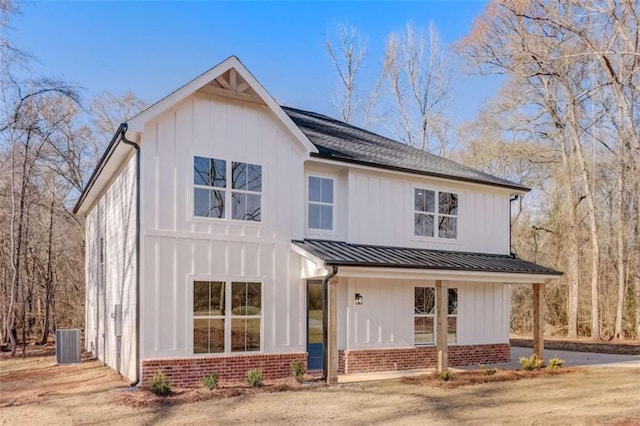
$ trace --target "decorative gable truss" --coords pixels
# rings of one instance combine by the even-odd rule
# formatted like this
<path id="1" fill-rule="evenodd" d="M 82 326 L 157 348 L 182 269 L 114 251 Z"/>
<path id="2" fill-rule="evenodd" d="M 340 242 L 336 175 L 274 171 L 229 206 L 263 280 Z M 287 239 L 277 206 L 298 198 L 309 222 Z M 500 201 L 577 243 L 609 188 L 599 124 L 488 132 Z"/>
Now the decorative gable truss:
<path id="1" fill-rule="evenodd" d="M 232 68 L 217 77 L 209 83 L 200 89 L 200 91 L 210 94 L 225 96 L 244 101 L 254 102 L 264 104 L 264 103 L 260 97 L 247 81 L 241 76 L 235 68 Z"/>

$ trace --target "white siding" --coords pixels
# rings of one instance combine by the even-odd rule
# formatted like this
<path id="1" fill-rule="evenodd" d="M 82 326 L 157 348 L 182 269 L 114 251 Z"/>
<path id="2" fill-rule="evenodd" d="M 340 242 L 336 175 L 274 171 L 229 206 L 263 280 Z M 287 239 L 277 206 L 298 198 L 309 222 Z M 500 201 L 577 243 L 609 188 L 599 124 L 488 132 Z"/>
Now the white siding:
<path id="1" fill-rule="evenodd" d="M 142 282 L 142 358 L 193 356 L 192 280 L 258 281 L 263 283 L 262 352 L 299 352 L 305 350 L 305 315 L 304 286 L 300 277 L 301 257 L 290 250 L 291 239 L 303 237 L 304 216 L 303 203 L 304 161 L 308 153 L 266 106 L 214 96 L 195 94 L 146 124 L 141 144 L 143 201 L 142 205 L 143 251 Z M 262 191 L 261 222 L 251 222 L 193 217 L 193 156 L 200 156 L 262 165 Z"/>
<path id="2" fill-rule="evenodd" d="M 338 345 L 340 349 L 360 349 L 412 347 L 414 343 L 414 288 L 419 286 L 432 287 L 436 285 L 434 281 L 368 279 L 364 278 L 341 278 L 338 287 L 343 287 L 339 290 L 338 337 Z M 458 297 L 457 344 L 462 345 L 500 343 L 509 343 L 508 286 L 497 283 L 449 282 L 449 287 L 458 289 Z M 365 302 L 361 305 L 354 305 L 354 293 L 361 293 Z"/>
<path id="3" fill-rule="evenodd" d="M 135 156 L 132 156 L 117 174 L 105 192 L 87 216 L 86 233 L 86 348 L 93 351 L 98 358 L 128 378 L 134 379 L 136 372 L 135 345 L 136 339 L 135 330 L 136 236 L 135 232 L 136 220 Z M 117 303 L 122 306 L 122 331 L 120 353 L 120 360 L 118 356 L 118 340 L 115 334 L 115 312 Z M 101 272 L 99 261 L 100 238 L 104 238 L 104 272 Z M 98 311 L 96 328 L 96 308 Z"/>
<path id="4" fill-rule="evenodd" d="M 346 240 L 348 236 L 348 213 L 349 209 L 348 182 L 348 172 L 346 168 L 330 167 L 320 165 L 308 162 L 305 166 L 304 191 L 304 215 L 305 237 L 310 238 L 332 240 Z M 334 182 L 334 202 L 333 215 L 334 231 L 327 231 L 308 229 L 308 176 L 317 176 L 321 177 L 332 178 Z"/>
<path id="5" fill-rule="evenodd" d="M 510 250 L 509 243 L 509 192 L 452 182 L 445 182 L 433 179 L 417 177 L 412 178 L 390 173 L 366 172 L 350 169 L 348 175 L 348 190 L 342 189 L 348 195 L 348 209 L 347 240 L 352 243 L 422 248 L 507 254 Z M 416 187 L 457 193 L 459 197 L 458 238 L 454 240 L 418 237 L 414 236 L 414 191 Z M 347 206 L 338 206 L 344 210 Z"/>

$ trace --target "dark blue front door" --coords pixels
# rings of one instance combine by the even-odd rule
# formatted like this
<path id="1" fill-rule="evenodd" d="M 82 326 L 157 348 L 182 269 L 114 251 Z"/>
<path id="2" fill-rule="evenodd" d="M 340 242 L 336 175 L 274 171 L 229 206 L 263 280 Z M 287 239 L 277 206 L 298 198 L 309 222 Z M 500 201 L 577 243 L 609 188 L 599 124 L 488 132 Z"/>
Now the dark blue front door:
<path id="1" fill-rule="evenodd" d="M 323 370 L 323 345 L 322 290 L 322 285 L 321 281 L 308 281 L 307 286 L 307 341 L 308 363 L 308 370 Z"/>

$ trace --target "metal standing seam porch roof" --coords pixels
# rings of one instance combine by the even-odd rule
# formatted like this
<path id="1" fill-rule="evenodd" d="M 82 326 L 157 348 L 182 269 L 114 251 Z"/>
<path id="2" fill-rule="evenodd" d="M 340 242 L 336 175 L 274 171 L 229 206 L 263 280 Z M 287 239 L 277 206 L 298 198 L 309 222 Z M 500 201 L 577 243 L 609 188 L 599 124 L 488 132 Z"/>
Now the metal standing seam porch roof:
<path id="1" fill-rule="evenodd" d="M 398 268 L 441 270 L 533 274 L 561 276 L 561 272 L 530 262 L 522 260 L 510 255 L 464 252 L 409 248 L 353 244 L 341 241 L 306 239 L 291 241 L 298 247 L 324 261 L 327 266 L 383 267 Z"/>

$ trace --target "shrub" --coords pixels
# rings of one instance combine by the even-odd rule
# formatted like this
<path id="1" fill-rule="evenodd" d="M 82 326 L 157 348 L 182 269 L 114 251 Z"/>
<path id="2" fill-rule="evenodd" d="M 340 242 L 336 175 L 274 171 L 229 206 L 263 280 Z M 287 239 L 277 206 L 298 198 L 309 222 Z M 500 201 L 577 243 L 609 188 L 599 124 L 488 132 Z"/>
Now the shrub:
<path id="1" fill-rule="evenodd" d="M 539 358 L 536 354 L 533 354 L 532 356 L 528 358 L 524 357 L 519 357 L 519 362 L 524 370 L 529 371 L 535 370 L 536 369 L 540 369 L 543 365 L 543 360 Z"/>
<path id="2" fill-rule="evenodd" d="M 497 369 L 495 368 L 485 368 L 482 370 L 482 374 L 486 376 L 491 376 L 496 374 L 497 373 Z"/>
<path id="3" fill-rule="evenodd" d="M 161 370 L 156 370 L 153 377 L 150 381 L 149 385 L 150 391 L 156 395 L 161 396 L 167 396 L 171 394 L 171 384 L 168 378 L 163 374 Z"/>
<path id="4" fill-rule="evenodd" d="M 438 372 L 436 376 L 438 380 L 443 381 L 450 381 L 452 378 L 453 374 L 451 370 L 450 369 L 446 369 L 439 372 Z"/>
<path id="5" fill-rule="evenodd" d="M 216 389 L 218 384 L 218 374 L 215 372 L 212 373 L 204 377 L 203 381 L 202 379 L 202 384 L 210 390 Z"/>
<path id="6" fill-rule="evenodd" d="M 565 361 L 555 356 L 555 357 L 550 359 L 547 366 L 548 369 L 554 369 L 561 368 L 563 365 Z"/>
<path id="7" fill-rule="evenodd" d="M 246 381 L 250 386 L 255 387 L 259 387 L 263 385 L 263 380 L 262 371 L 259 369 L 252 369 L 247 371 L 246 377 Z"/>
<path id="8" fill-rule="evenodd" d="M 292 375 L 298 383 L 302 382 L 304 378 L 305 370 L 303 364 L 299 361 L 293 361 L 291 364 L 291 371 Z"/>

